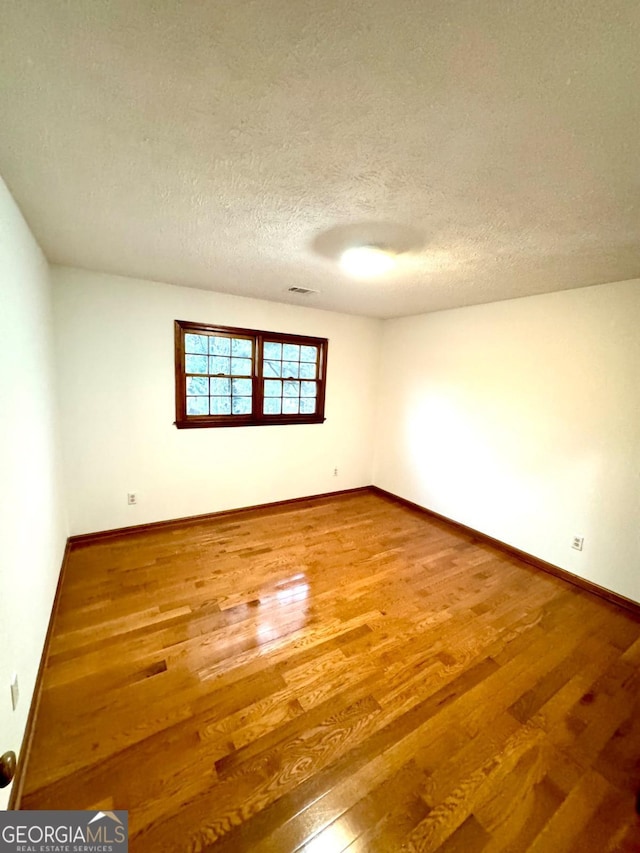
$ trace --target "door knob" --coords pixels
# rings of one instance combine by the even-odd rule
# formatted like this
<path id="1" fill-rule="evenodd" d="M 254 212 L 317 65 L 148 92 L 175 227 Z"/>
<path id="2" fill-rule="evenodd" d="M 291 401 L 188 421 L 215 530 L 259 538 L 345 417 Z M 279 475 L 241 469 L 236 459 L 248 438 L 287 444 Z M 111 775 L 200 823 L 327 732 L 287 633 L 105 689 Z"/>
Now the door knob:
<path id="1" fill-rule="evenodd" d="M 15 775 L 17 761 L 15 752 L 9 751 L 0 756 L 0 788 L 7 787 L 12 781 Z"/>

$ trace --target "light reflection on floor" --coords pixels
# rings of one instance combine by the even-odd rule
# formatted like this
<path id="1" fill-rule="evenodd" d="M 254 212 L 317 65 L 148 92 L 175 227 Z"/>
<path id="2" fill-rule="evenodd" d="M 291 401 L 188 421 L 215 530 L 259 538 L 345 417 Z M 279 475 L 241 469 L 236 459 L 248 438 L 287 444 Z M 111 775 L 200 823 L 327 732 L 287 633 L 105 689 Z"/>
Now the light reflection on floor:
<path id="1" fill-rule="evenodd" d="M 353 840 L 353 835 L 344 827 L 338 821 L 304 844 L 304 853 L 342 853 L 349 845 Z"/>
<path id="2" fill-rule="evenodd" d="M 259 599 L 258 623 L 256 633 L 258 640 L 261 645 L 305 626 L 307 622 L 309 587 L 305 573 L 298 573 L 278 583 L 275 588 L 262 594 Z"/>

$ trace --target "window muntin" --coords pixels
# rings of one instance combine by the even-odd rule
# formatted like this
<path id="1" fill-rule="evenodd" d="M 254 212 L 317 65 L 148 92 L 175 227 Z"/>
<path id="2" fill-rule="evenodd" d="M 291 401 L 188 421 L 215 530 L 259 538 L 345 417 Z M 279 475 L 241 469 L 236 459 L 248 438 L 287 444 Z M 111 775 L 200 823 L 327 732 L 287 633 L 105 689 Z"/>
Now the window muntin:
<path id="1" fill-rule="evenodd" d="M 324 421 L 324 396 L 326 375 L 327 339 L 175 321 L 176 343 L 176 426 L 181 427 L 233 426 L 296 423 L 318 423 Z"/>

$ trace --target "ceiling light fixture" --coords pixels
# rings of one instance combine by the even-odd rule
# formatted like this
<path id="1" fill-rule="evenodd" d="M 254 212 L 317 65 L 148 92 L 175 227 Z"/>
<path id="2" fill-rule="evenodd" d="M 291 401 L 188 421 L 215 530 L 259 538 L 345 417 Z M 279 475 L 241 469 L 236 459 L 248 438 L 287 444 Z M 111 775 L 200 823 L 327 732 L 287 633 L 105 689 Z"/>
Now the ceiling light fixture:
<path id="1" fill-rule="evenodd" d="M 397 258 L 393 252 L 376 245 L 361 245 L 348 248 L 340 255 L 340 266 L 348 274 L 359 278 L 372 277 L 382 275 L 395 267 Z"/>

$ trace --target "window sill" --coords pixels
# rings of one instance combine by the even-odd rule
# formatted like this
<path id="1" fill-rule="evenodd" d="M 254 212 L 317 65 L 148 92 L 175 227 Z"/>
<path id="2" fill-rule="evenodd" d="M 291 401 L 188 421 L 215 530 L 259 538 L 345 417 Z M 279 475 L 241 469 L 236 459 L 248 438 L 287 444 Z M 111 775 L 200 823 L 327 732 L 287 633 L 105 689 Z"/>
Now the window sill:
<path id="1" fill-rule="evenodd" d="M 236 428 L 254 426 L 271 426 L 301 424 L 320 424 L 325 422 L 326 418 L 315 416 L 305 417 L 295 416 L 287 417 L 275 416 L 274 418 L 256 419 L 242 419 L 238 417 L 231 421 L 231 417 L 222 419 L 214 419 L 206 417 L 194 417 L 181 421 L 175 421 L 174 425 L 179 429 L 218 428 Z"/>

